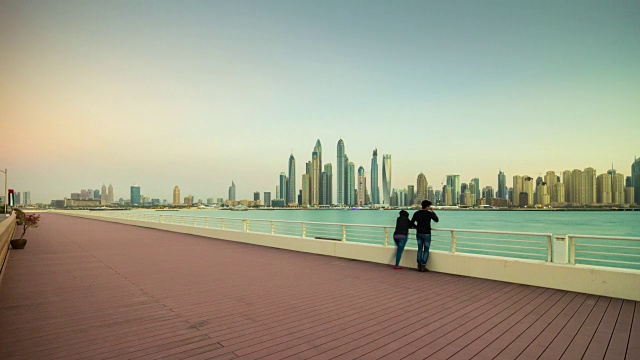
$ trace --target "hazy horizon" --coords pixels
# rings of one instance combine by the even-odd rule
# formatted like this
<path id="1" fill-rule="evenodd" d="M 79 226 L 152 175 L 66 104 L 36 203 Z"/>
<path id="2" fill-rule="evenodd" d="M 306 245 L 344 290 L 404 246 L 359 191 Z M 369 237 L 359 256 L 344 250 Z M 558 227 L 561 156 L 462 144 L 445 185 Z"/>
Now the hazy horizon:
<path id="1" fill-rule="evenodd" d="M 372 150 L 378 148 L 380 171 L 383 154 L 392 154 L 392 188 L 402 188 L 415 183 L 420 171 L 437 190 L 446 174 L 460 174 L 462 183 L 478 176 L 481 186 L 497 186 L 498 169 L 504 170 L 510 187 L 512 176 L 594 167 L 600 175 L 612 166 L 628 177 L 634 156 L 639 155 L 638 136 L 640 129 L 640 2 L 622 1 L 611 4 L 597 1 L 473 2 L 404 1 L 396 3 L 377 1 L 288 1 L 144 2 L 0 1 L 0 118 L 4 148 L 0 153 L 0 168 L 9 170 L 9 188 L 30 192 L 33 203 L 69 197 L 71 192 L 113 184 L 116 198 L 128 198 L 130 185 L 138 183 L 144 196 L 171 200 L 174 185 L 180 186 L 182 196 L 226 198 L 232 179 L 237 185 L 237 199 L 251 199 L 254 191 L 274 193 L 280 172 L 286 172 L 290 152 L 296 157 L 298 187 L 317 138 L 322 142 L 324 163 L 333 163 L 336 182 L 336 143 L 342 137 L 350 160 L 366 169 L 368 183 Z"/>

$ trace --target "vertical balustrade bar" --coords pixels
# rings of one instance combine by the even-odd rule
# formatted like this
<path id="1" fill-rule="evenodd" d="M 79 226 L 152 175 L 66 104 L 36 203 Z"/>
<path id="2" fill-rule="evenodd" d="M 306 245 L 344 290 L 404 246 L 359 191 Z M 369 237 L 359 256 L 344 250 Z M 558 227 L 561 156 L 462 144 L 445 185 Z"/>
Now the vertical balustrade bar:
<path id="1" fill-rule="evenodd" d="M 547 247 L 548 255 L 547 262 L 552 262 L 553 256 L 553 248 L 552 237 L 553 236 L 549 235 L 547 237 Z"/>
<path id="2" fill-rule="evenodd" d="M 302 238 L 305 238 L 306 236 L 306 230 L 305 223 L 300 224 L 302 225 Z"/>
<path id="3" fill-rule="evenodd" d="M 344 242 L 348 241 L 347 240 L 346 226 L 342 225 L 342 241 Z"/>
<path id="4" fill-rule="evenodd" d="M 451 232 L 452 241 L 451 246 L 451 251 L 452 253 L 456 253 L 457 242 L 455 232 L 454 230 L 449 231 Z"/>
<path id="5" fill-rule="evenodd" d="M 385 240 L 384 245 L 385 247 L 388 246 L 389 242 L 388 243 L 389 238 L 388 229 L 387 227 L 384 228 L 385 236 Z"/>
<path id="6" fill-rule="evenodd" d="M 570 248 L 570 264 L 575 265 L 575 237 L 572 235 L 568 235 Z"/>
<path id="7" fill-rule="evenodd" d="M 209 217 L 205 218 L 205 228 L 209 228 L 208 227 L 209 218 L 207 218 Z"/>
<path id="8" fill-rule="evenodd" d="M 248 232 L 248 221 L 245 219 L 242 220 L 244 227 L 244 232 Z"/>
<path id="9" fill-rule="evenodd" d="M 164 215 L 160 215 L 160 222 L 162 223 L 166 222 L 164 220 Z"/>
<path id="10" fill-rule="evenodd" d="M 193 226 L 196 227 L 197 227 L 197 217 L 194 217 L 194 222 Z"/>
<path id="11" fill-rule="evenodd" d="M 271 225 L 271 233 L 272 235 L 275 234 L 275 227 L 273 221 L 270 221 Z"/>
<path id="12" fill-rule="evenodd" d="M 224 230 L 225 228 L 225 221 L 223 217 L 221 220 L 221 229 Z"/>

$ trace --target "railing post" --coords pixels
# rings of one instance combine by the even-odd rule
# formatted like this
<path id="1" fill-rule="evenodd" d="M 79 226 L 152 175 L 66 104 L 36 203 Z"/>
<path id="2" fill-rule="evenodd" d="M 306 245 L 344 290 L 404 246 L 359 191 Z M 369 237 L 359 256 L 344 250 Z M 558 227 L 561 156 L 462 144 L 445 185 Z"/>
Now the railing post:
<path id="1" fill-rule="evenodd" d="M 552 237 L 551 235 L 547 235 L 547 245 L 548 257 L 547 262 L 552 262 L 553 258 L 553 246 Z"/>
<path id="2" fill-rule="evenodd" d="M 457 244 L 455 232 L 454 230 L 449 231 L 451 232 L 452 241 L 451 246 L 451 251 L 452 253 L 456 253 L 457 249 L 456 251 Z"/>
<path id="3" fill-rule="evenodd" d="M 570 251 L 570 263 L 571 265 L 575 265 L 575 237 L 572 235 L 567 235 L 568 239 L 569 239 Z"/>
<path id="4" fill-rule="evenodd" d="M 205 228 L 208 228 L 208 218 L 209 217 L 205 218 Z"/>
<path id="5" fill-rule="evenodd" d="M 197 227 L 197 219 L 198 218 L 194 217 L 194 225 L 192 226 Z"/>
<path id="6" fill-rule="evenodd" d="M 342 225 L 342 241 L 344 242 L 348 241 L 347 240 L 346 226 Z"/>
<path id="7" fill-rule="evenodd" d="M 304 221 L 301 225 L 302 225 L 302 238 L 305 238 L 306 236 L 306 229 Z"/>
<path id="8" fill-rule="evenodd" d="M 388 246 L 388 239 L 389 235 L 388 232 L 388 228 L 386 227 L 384 228 L 385 236 L 385 240 L 384 245 L 385 247 Z"/>
<path id="9" fill-rule="evenodd" d="M 160 222 L 163 223 L 164 223 L 164 215 L 160 215 Z"/>
<path id="10" fill-rule="evenodd" d="M 184 225 L 184 216 L 181 216 L 181 224 Z"/>
<path id="11" fill-rule="evenodd" d="M 224 230 L 225 228 L 225 222 L 223 217 L 221 220 L 221 229 Z"/>
<path id="12" fill-rule="evenodd" d="M 270 221 L 271 225 L 271 234 L 275 234 L 275 227 L 273 221 Z"/>
<path id="13" fill-rule="evenodd" d="M 147 221 L 147 214 L 144 214 L 143 216 L 143 220 L 146 221 Z"/>
<path id="14" fill-rule="evenodd" d="M 247 232 L 249 231 L 249 227 L 248 220 L 244 219 L 241 221 L 243 221 L 244 227 L 244 231 Z"/>

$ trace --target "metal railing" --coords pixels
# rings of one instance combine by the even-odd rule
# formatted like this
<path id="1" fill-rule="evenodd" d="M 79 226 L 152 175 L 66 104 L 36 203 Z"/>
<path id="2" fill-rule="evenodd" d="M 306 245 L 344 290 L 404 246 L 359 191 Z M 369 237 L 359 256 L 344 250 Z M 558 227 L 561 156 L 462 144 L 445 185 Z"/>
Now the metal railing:
<path id="1" fill-rule="evenodd" d="M 579 235 L 571 234 L 566 236 L 569 242 L 569 264 L 578 264 L 626 268 L 640 270 L 640 237 L 634 237 L 597 236 L 589 235 Z"/>
<path id="2" fill-rule="evenodd" d="M 362 243 L 383 246 L 393 245 L 394 226 L 355 224 L 327 223 L 319 222 L 229 218 L 200 216 L 107 211 L 103 212 L 86 211 L 85 214 L 115 218 L 218 229 L 318 239 Z M 495 256 L 546 261 L 551 263 L 553 256 L 552 233 L 536 233 L 472 230 L 448 229 L 432 229 L 431 249 L 437 251 Z M 409 235 L 408 247 L 418 247 L 413 229 Z"/>

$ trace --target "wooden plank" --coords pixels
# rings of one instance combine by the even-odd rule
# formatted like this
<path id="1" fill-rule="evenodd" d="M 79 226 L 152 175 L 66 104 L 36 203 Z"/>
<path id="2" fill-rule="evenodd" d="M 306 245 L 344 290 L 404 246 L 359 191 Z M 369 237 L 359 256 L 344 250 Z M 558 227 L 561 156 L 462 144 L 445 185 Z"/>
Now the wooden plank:
<path id="1" fill-rule="evenodd" d="M 623 301 L 620 299 L 611 299 L 611 301 L 585 353 L 583 359 L 600 359 L 604 358 L 607 349 L 615 327 L 622 305 Z"/>

